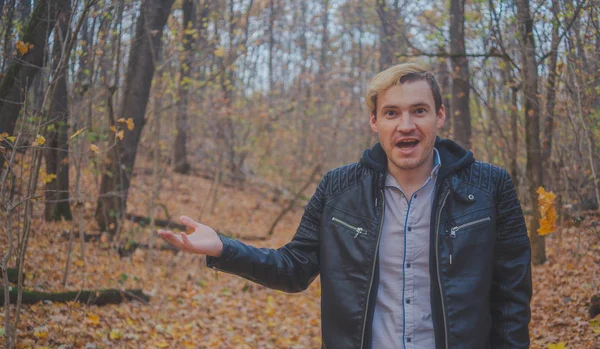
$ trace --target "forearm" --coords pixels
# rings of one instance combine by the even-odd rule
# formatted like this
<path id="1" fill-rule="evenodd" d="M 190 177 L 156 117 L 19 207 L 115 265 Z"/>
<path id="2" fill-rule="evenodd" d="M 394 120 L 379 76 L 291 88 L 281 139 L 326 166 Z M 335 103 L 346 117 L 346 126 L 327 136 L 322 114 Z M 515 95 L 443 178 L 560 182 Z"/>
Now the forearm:
<path id="1" fill-rule="evenodd" d="M 260 248 L 248 245 L 236 240 L 221 236 L 223 243 L 223 250 L 220 258 L 207 257 L 207 266 L 219 270 L 237 275 L 267 287 L 287 292 L 299 292 L 306 289 L 318 273 L 318 260 L 313 244 L 309 241 L 302 242 L 298 234 L 293 241 L 278 249 Z"/>

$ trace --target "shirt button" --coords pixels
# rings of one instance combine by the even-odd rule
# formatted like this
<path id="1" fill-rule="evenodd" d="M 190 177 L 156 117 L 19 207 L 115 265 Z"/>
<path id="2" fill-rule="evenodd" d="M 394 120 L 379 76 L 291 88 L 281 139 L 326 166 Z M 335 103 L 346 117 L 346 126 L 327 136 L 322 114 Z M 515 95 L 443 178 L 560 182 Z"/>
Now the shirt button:
<path id="1" fill-rule="evenodd" d="M 414 198 L 417 198 L 417 194 L 414 194 Z"/>
<path id="2" fill-rule="evenodd" d="M 411 342 L 411 338 L 407 338 L 407 342 L 411 343 L 409 342 Z"/>
<path id="3" fill-rule="evenodd" d="M 406 302 L 408 304 L 410 304 L 410 299 L 407 299 Z"/>
<path id="4" fill-rule="evenodd" d="M 409 232 L 413 230 L 412 229 L 411 227 L 408 227 L 408 230 Z"/>
<path id="5" fill-rule="evenodd" d="M 411 266 L 410 262 L 409 264 L 408 262 L 406 265 L 407 268 L 410 268 Z"/>

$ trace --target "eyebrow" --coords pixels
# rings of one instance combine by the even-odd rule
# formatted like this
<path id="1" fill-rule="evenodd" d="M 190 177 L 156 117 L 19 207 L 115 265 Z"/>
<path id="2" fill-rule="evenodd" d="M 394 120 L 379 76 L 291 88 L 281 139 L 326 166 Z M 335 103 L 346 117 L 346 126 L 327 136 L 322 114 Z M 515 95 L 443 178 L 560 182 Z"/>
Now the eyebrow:
<path id="1" fill-rule="evenodd" d="M 424 107 L 422 106 L 429 107 L 431 106 L 426 102 L 422 101 L 418 101 L 410 105 L 409 108 Z M 398 106 L 394 104 L 390 104 L 392 105 L 384 105 L 380 108 L 383 109 L 394 108 L 398 108 Z"/>

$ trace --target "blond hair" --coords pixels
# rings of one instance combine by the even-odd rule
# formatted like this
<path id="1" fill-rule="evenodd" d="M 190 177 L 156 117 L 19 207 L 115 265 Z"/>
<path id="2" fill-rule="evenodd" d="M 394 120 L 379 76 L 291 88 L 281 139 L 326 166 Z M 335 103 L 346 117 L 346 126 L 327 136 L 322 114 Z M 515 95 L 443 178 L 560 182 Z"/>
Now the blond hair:
<path id="1" fill-rule="evenodd" d="M 378 96 L 389 88 L 393 86 L 402 84 L 406 82 L 412 82 L 422 80 L 427 81 L 430 87 L 434 99 L 436 113 L 440 110 L 442 103 L 440 88 L 433 74 L 425 69 L 421 66 L 415 63 L 403 63 L 391 67 L 375 75 L 368 86 L 366 97 L 366 105 L 371 113 L 376 116 L 377 104 L 377 100 Z"/>

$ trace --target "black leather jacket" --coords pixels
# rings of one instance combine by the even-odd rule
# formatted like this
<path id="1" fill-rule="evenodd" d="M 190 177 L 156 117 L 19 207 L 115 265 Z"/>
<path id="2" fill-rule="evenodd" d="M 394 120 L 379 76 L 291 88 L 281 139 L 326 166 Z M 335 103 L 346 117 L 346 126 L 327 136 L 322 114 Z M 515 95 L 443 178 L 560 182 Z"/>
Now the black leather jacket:
<path id="1" fill-rule="evenodd" d="M 451 141 L 437 139 L 435 147 L 440 153 L 441 164 L 436 182 L 436 193 L 432 209 L 430 248 L 431 303 L 435 335 L 436 349 L 529 348 L 528 324 L 530 319 L 529 303 L 531 298 L 530 245 L 522 211 L 510 178 L 505 170 L 489 164 L 475 161 L 472 154 Z M 297 231 L 291 242 L 278 249 L 256 248 L 222 236 L 224 248 L 221 258 L 207 257 L 207 266 L 239 275 L 268 287 L 289 292 L 305 290 L 317 275 L 321 273 L 322 348 L 371 348 L 371 327 L 378 282 L 378 250 L 385 205 L 383 192 L 387 161 L 381 145 L 377 144 L 374 148 L 366 150 L 360 162 L 340 167 L 326 174 L 306 208 Z M 337 224 L 340 219 L 347 224 Z"/>

